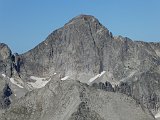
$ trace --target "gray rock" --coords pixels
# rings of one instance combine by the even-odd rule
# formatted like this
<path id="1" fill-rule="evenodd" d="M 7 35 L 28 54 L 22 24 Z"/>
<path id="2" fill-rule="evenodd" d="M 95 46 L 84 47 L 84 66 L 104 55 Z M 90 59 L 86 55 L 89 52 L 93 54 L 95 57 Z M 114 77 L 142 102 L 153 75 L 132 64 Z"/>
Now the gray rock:
<path id="1" fill-rule="evenodd" d="M 155 115 L 159 108 L 160 104 L 159 100 L 160 96 L 160 43 L 150 43 L 139 41 L 133 41 L 129 38 L 120 36 L 116 37 L 98 21 L 95 17 L 87 15 L 81 15 L 76 17 L 71 20 L 61 28 L 52 32 L 44 41 L 31 50 L 23 54 L 18 56 L 19 60 L 17 58 L 14 63 L 11 57 L 11 52 L 7 46 L 3 44 L 0 45 L 0 72 L 4 71 L 8 76 L 17 78 L 23 81 L 23 85 L 24 89 L 17 89 L 17 91 L 24 91 L 22 97 L 29 89 L 26 84 L 30 76 L 47 77 L 54 76 L 55 73 L 57 73 L 60 79 L 67 76 L 71 79 L 80 81 L 86 83 L 95 87 L 96 88 L 105 90 L 102 92 L 109 91 L 118 91 L 114 93 L 108 93 L 123 96 L 121 93 L 126 94 L 130 96 L 136 100 L 137 104 L 141 104 L 141 108 L 146 108 Z M 35 116 L 43 117 L 41 116 L 46 113 L 41 114 L 42 107 L 40 103 L 45 101 L 41 101 L 38 103 L 32 104 L 31 108 L 25 106 L 21 106 L 14 109 L 17 113 L 22 111 L 23 117 L 20 118 L 25 120 L 24 116 L 25 117 L 24 113 L 30 114 L 34 111 L 31 111 L 33 106 L 36 108 L 37 112 Z M 96 119 L 102 120 L 107 118 L 102 116 L 104 115 L 99 115 L 101 112 L 97 114 L 91 108 L 85 112 L 88 112 L 87 119 L 92 119 L 92 115 L 94 114 Z M 81 109 L 76 109 L 76 112 L 71 115 L 69 119 L 84 119 L 85 113 L 81 112 Z M 42 99 L 34 96 L 28 98 L 28 100 L 32 98 L 37 100 Z M 53 101 L 47 99 L 52 107 Z M 25 118 L 30 120 L 35 115 L 31 115 L 31 118 Z M 56 114 L 56 110 L 52 109 L 54 114 Z M 50 112 L 47 116 L 53 116 Z M 88 82 L 93 79 L 92 83 Z M 109 92 L 103 94 L 105 98 L 105 95 Z M 30 96 L 29 92 L 26 96 Z M 122 120 L 123 116 L 119 116 Z M 49 106 L 46 108 L 50 110 Z M 42 98 L 46 97 L 45 94 Z M 43 91 L 43 88 L 39 90 Z M 80 103 L 77 105 L 80 107 Z M 82 115 L 78 115 L 81 113 Z M 51 119 L 50 117 L 47 119 Z"/>
<path id="2" fill-rule="evenodd" d="M 36 90 L 33 91 L 29 93 L 24 97 L 19 100 L 18 101 L 18 102 L 14 104 L 4 113 L 0 119 L 3 120 L 109 120 L 154 120 L 154 119 L 147 110 L 148 109 L 141 110 L 143 109 L 139 106 L 141 105 L 136 105 L 136 103 L 133 99 L 128 97 L 125 95 L 117 93 L 101 91 L 91 87 L 85 84 L 71 80 L 66 81 L 62 81 L 57 78 L 57 79 L 53 80 L 43 88 Z"/>
<path id="3" fill-rule="evenodd" d="M 66 24 L 61 28 L 53 32 L 41 43 L 33 49 L 21 55 L 23 60 L 23 64 L 21 70 L 21 74 L 33 75 L 42 76 L 51 76 L 55 73 L 59 73 L 61 78 L 67 76 L 85 83 L 88 83 L 89 79 L 90 79 L 103 71 L 106 71 L 102 78 L 98 79 L 98 82 L 104 83 L 108 80 L 113 86 L 116 84 L 120 84 L 121 81 L 133 83 L 134 88 L 131 96 L 135 96 L 137 100 L 144 96 L 148 104 L 148 97 L 152 94 L 147 86 L 150 86 L 150 88 L 157 88 L 152 90 L 153 93 L 156 93 L 157 97 L 160 97 L 159 90 L 159 85 L 158 81 L 160 80 L 160 43 L 150 43 L 139 41 L 133 41 L 129 38 L 120 36 L 114 37 L 97 19 L 92 16 L 85 15 L 81 15 L 74 18 Z M 155 75 L 149 76 L 148 73 L 151 73 Z M 147 80 L 145 79 L 147 75 Z"/>
<path id="4" fill-rule="evenodd" d="M 0 72 L 9 76 L 11 76 L 11 62 L 10 58 L 12 53 L 10 49 L 6 44 L 2 43 L 0 43 Z"/>

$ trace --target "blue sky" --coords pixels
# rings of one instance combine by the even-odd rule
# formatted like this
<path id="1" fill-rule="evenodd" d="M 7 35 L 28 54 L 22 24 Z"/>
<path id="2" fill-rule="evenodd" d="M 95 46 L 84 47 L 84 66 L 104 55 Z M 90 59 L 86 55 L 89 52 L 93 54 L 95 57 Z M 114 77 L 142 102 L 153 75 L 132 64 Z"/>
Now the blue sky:
<path id="1" fill-rule="evenodd" d="M 134 40 L 140 40 L 147 41 L 160 42 L 160 0 L 0 0 L 0 41 L 9 45 L 13 52 L 23 53 L 31 49 L 41 42 L 53 31 L 58 28 L 63 26 L 67 22 L 74 17 L 80 14 L 87 14 L 92 15 L 99 19 L 99 21 L 113 33 L 113 35 L 120 35 L 128 37 Z"/>

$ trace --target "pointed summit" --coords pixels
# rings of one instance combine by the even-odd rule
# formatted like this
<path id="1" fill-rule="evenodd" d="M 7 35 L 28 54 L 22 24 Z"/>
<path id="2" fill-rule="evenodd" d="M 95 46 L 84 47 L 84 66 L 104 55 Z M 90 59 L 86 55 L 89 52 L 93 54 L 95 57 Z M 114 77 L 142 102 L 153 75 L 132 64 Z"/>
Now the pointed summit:
<path id="1" fill-rule="evenodd" d="M 100 21 L 99 23 L 98 18 L 97 20 L 94 16 L 81 14 L 82 15 L 79 15 L 70 20 L 69 23 L 81 21 L 85 22 L 89 21 L 87 22 L 96 22 L 100 24 Z"/>
<path id="2" fill-rule="evenodd" d="M 37 46 L 36 48 L 29 52 L 24 55 L 24 59 L 26 62 L 26 67 L 30 67 L 31 68 L 27 68 L 33 72 L 30 73 L 41 73 L 48 74 L 48 73 L 52 68 L 52 72 L 51 74 L 58 71 L 62 73 L 62 76 L 69 74 L 69 76 L 75 76 L 77 73 L 82 71 L 87 75 L 89 71 L 92 74 L 97 74 L 102 72 L 103 70 L 103 50 L 106 46 L 103 45 L 107 44 L 107 41 L 111 41 L 111 37 L 108 30 L 94 17 L 89 15 L 79 15 L 71 20 L 63 27 L 51 33 L 44 42 Z M 32 62 L 37 63 L 34 68 L 32 65 Z M 37 71 L 37 67 L 38 69 L 40 71 Z M 81 79 L 81 76 L 80 78 L 77 79 Z"/>
<path id="3" fill-rule="evenodd" d="M 94 29 L 101 29 L 99 28 L 106 29 L 108 32 L 108 29 L 103 26 L 99 21 L 98 19 L 91 15 L 86 15 L 82 14 L 80 15 L 79 15 L 70 20 L 66 25 L 65 23 L 65 26 L 72 25 L 80 25 L 87 24 L 91 26 L 92 25 L 94 25 L 92 26 L 96 28 Z"/>
<path id="4" fill-rule="evenodd" d="M 82 15 L 79 15 L 70 20 L 68 23 L 66 23 L 64 27 L 65 31 L 67 30 L 68 31 L 72 30 L 76 31 L 75 30 L 79 32 L 80 33 L 84 33 L 84 34 L 89 32 L 89 34 L 91 34 L 103 36 L 103 35 L 109 37 L 109 36 L 112 37 L 111 31 L 110 33 L 109 30 L 100 23 L 98 19 L 94 17 L 95 16 L 80 14 Z M 96 36 L 91 36 L 94 37 Z"/>

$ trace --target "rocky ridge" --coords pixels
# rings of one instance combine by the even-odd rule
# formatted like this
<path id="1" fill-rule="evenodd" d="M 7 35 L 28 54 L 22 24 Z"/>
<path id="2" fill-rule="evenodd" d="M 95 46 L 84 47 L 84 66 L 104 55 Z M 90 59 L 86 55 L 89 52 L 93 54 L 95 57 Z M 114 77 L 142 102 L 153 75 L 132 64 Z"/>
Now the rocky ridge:
<path id="1" fill-rule="evenodd" d="M 105 92 L 100 90 L 98 90 L 93 87 L 88 86 L 87 84 L 81 83 L 77 81 L 71 80 L 66 81 L 62 81 L 57 78 L 54 77 L 55 80 L 53 80 L 47 84 L 44 88 L 38 89 L 33 92 L 33 91 L 26 94 L 26 96 L 21 98 L 18 102 L 13 105 L 4 113 L 0 119 L 3 120 L 45 120 L 43 119 L 50 120 L 105 120 L 129 120 L 127 119 L 134 120 L 154 120 L 154 119 L 150 114 L 147 109 L 142 110 L 141 106 L 137 104 L 134 100 L 122 94 L 109 92 Z"/>

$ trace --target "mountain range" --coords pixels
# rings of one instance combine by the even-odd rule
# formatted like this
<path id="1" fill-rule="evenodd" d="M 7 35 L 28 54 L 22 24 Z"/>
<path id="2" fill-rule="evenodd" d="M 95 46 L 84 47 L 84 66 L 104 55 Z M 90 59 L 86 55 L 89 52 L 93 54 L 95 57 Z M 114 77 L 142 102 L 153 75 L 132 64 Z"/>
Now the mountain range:
<path id="1" fill-rule="evenodd" d="M 41 43 L 34 48 L 25 53 L 21 54 L 17 53 L 13 54 L 9 47 L 5 43 L 0 43 L 0 103 L 0 120 L 149 120 L 160 119 L 160 114 L 159 110 L 160 106 L 160 42 L 156 43 L 152 42 L 134 41 L 129 38 L 120 36 L 115 36 L 93 16 L 89 15 L 80 15 L 73 18 L 61 28 L 54 31 Z"/>

